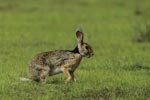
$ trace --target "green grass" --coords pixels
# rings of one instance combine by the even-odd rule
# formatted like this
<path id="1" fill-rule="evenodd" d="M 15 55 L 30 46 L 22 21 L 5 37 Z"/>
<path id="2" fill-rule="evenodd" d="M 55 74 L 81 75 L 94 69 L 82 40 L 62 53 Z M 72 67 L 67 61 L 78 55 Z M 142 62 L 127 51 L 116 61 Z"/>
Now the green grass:
<path id="1" fill-rule="evenodd" d="M 0 0 L 0 76 L 0 100 L 150 100 L 150 77 L 150 43 L 133 43 L 132 40 L 137 33 L 136 27 L 140 26 L 139 24 L 146 20 L 150 17 L 149 8 L 150 10 L 149 0 L 128 0 L 124 1 L 118 0 L 72 0 Z M 59 49 L 72 49 L 76 46 L 75 30 L 77 26 L 81 26 L 83 29 L 85 37 L 85 41 L 92 45 L 95 54 L 91 59 L 84 58 L 75 73 L 77 78 L 77 82 L 66 85 L 64 83 L 66 76 L 63 74 L 57 75 L 49 78 L 46 85 L 41 85 L 35 82 L 22 82 L 18 79 L 21 77 L 27 77 L 27 63 L 34 55 L 40 52 Z M 141 15 L 136 15 L 134 11 L 138 8 L 142 11 Z"/>

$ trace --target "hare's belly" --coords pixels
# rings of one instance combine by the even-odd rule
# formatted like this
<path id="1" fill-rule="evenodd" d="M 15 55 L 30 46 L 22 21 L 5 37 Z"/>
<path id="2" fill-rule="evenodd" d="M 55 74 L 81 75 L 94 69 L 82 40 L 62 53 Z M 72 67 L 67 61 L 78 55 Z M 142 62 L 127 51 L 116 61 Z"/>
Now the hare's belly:
<path id="1" fill-rule="evenodd" d="M 51 70 L 49 75 L 51 76 L 52 75 L 58 74 L 64 72 L 64 70 L 65 69 L 59 67 L 55 68 Z M 67 68 L 70 70 L 68 71 L 74 71 L 76 69 L 73 67 L 69 68 L 71 67 Z"/>
<path id="2" fill-rule="evenodd" d="M 54 75 L 57 74 L 64 72 L 63 71 L 61 68 L 57 67 L 58 68 L 54 68 L 51 72 L 50 70 L 50 75 Z"/>

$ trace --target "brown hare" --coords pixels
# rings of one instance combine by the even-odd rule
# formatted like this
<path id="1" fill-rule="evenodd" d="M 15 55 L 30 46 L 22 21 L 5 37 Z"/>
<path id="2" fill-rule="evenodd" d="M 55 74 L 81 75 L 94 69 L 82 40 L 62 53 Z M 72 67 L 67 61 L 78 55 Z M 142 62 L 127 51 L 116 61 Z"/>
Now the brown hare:
<path id="1" fill-rule="evenodd" d="M 48 76 L 50 76 L 64 72 L 67 76 L 67 80 L 64 82 L 67 83 L 72 80 L 74 81 L 75 80 L 74 76 L 74 72 L 79 65 L 82 59 L 82 57 L 90 57 L 94 54 L 92 49 L 90 45 L 86 43 L 83 42 L 83 33 L 79 27 L 76 31 L 77 43 L 77 45 L 74 50 L 60 50 L 44 52 L 41 53 L 36 55 L 30 62 L 29 65 L 29 78 L 31 79 L 21 78 L 22 81 L 27 81 L 32 80 L 43 83 L 46 83 Z"/>

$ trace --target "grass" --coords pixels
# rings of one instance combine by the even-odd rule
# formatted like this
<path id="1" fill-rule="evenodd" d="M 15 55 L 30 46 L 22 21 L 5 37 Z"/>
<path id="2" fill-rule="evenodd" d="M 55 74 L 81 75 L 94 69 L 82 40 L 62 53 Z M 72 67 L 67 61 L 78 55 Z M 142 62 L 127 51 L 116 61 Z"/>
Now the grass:
<path id="1" fill-rule="evenodd" d="M 150 81 L 149 77 L 150 73 L 150 62 L 149 64 L 150 56 L 150 47 L 149 43 L 134 43 L 130 40 L 137 34 L 134 26 L 138 26 L 137 21 L 146 20 L 149 18 L 149 0 L 139 1 L 141 0 L 129 0 L 125 1 L 115 0 L 86 0 L 81 1 L 65 0 L 61 1 L 57 0 L 54 1 L 50 0 L 0 0 L 0 50 L 1 54 L 0 59 L 0 99 L 3 100 L 149 100 L 150 96 Z M 40 52 L 59 49 L 72 49 L 76 46 L 75 30 L 77 26 L 81 26 L 85 34 L 85 41 L 92 45 L 95 55 L 91 59 L 84 58 L 75 73 L 77 78 L 77 82 L 64 85 L 65 75 L 61 74 L 53 77 L 49 77 L 47 84 L 43 86 L 35 82 L 22 82 L 18 79 L 21 77 L 27 77 L 27 63 L 34 55 Z M 140 9 L 141 15 L 135 15 L 136 8 Z"/>

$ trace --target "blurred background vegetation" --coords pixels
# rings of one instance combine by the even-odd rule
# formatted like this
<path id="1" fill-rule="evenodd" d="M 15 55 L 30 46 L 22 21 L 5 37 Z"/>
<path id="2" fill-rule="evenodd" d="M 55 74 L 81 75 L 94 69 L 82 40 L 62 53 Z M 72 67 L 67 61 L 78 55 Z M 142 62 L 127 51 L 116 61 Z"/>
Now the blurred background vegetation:
<path id="1" fill-rule="evenodd" d="M 76 0 L 0 0 L 0 74 L 0 96 L 1 100 L 8 100 L 12 99 L 17 100 L 100 100 L 110 100 L 108 99 L 117 100 L 148 100 L 150 96 L 150 81 L 149 77 L 150 73 L 150 43 L 149 45 L 150 37 L 150 0 Z M 76 44 L 75 30 L 78 26 L 82 27 L 85 37 L 85 42 L 88 42 L 94 48 L 95 56 L 90 59 L 83 59 L 83 60 L 79 68 L 76 72 L 77 76 L 77 83 L 66 86 L 64 83 L 65 75 L 62 74 L 49 78 L 48 84 L 41 86 L 38 84 L 33 82 L 29 83 L 24 83 L 19 81 L 19 77 L 23 76 L 27 78 L 27 73 L 26 73 L 28 61 L 36 54 L 40 52 L 59 49 L 73 49 Z"/>

